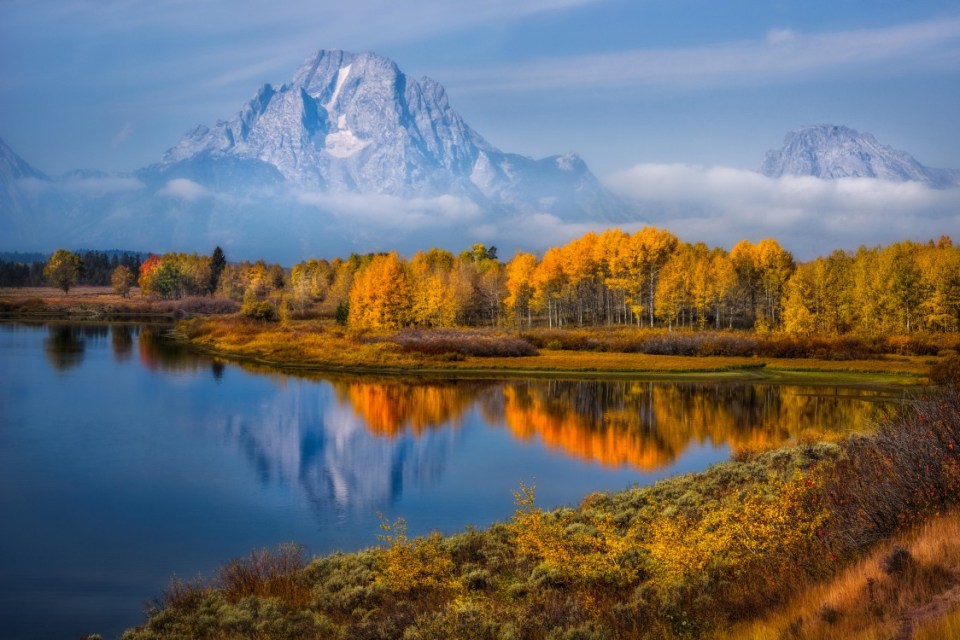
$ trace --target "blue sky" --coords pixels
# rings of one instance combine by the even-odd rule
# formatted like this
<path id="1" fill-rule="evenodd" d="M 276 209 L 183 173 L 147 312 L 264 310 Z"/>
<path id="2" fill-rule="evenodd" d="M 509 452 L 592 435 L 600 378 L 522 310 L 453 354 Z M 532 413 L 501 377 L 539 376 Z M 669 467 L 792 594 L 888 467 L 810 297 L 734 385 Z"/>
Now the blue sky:
<path id="1" fill-rule="evenodd" d="M 283 83 L 310 52 L 320 48 L 372 50 L 395 60 L 409 75 L 429 75 L 446 85 L 452 104 L 474 128 L 500 148 L 536 157 L 577 150 L 601 178 L 641 163 L 680 163 L 755 169 L 767 149 L 779 146 L 786 130 L 805 124 L 829 122 L 873 132 L 881 142 L 909 151 L 927 165 L 960 167 L 960 127 L 956 124 L 960 93 L 960 8 L 955 1 L 835 0 L 830 1 L 552 0 L 287 2 L 245 0 L 0 0 L 0 136 L 35 167 L 54 175 L 75 168 L 131 170 L 154 162 L 191 127 L 231 117 L 263 82 Z"/>

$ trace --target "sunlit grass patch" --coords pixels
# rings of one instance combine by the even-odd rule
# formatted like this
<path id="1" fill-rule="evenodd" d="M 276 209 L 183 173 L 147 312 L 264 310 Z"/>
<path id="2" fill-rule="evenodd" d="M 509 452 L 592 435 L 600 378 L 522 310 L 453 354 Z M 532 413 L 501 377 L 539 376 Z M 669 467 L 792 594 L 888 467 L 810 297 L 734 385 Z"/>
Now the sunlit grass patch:
<path id="1" fill-rule="evenodd" d="M 835 577 L 820 584 L 811 581 L 783 608 L 758 620 L 740 624 L 717 634 L 718 640 L 775 638 L 820 639 L 893 638 L 910 631 L 918 632 L 915 638 L 953 638 L 952 632 L 960 628 L 960 512 L 953 511 L 945 515 L 932 518 L 923 524 L 879 545 L 867 556 Z"/>

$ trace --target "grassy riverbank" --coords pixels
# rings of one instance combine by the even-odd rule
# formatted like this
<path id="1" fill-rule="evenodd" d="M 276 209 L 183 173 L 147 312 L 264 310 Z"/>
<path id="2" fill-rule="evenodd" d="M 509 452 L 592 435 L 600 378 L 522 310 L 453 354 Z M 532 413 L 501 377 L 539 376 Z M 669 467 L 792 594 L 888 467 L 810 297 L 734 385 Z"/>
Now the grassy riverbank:
<path id="1" fill-rule="evenodd" d="M 173 319 L 199 314 L 221 314 L 237 312 L 240 305 L 226 298 L 195 297 L 172 300 L 162 300 L 143 296 L 138 288 L 131 289 L 127 296 L 121 296 L 108 287 L 81 286 L 72 288 L 67 293 L 49 287 L 15 288 L 0 289 L 0 318 L 36 320 L 60 319 L 79 320 L 114 320 L 148 318 Z"/>
<path id="2" fill-rule="evenodd" d="M 808 384 L 846 382 L 872 384 L 910 384 L 922 381 L 938 356 L 869 353 L 836 359 L 821 357 L 779 357 L 759 355 L 692 355 L 571 349 L 555 340 L 552 332 L 541 335 L 534 332 L 521 335 L 492 330 L 449 330 L 385 333 L 353 333 L 326 322 L 296 321 L 283 324 L 255 322 L 236 315 L 183 321 L 177 326 L 182 338 L 193 345 L 213 353 L 289 369 L 374 370 L 424 374 L 522 376 L 537 375 L 591 377 L 641 376 L 796 382 Z M 601 339 L 612 334 L 621 339 L 630 332 L 604 332 L 598 329 L 592 333 Z M 677 341 L 687 339 L 684 334 L 676 334 Z M 655 333 L 662 342 L 662 332 Z"/>
<path id="3" fill-rule="evenodd" d="M 407 330 L 381 333 L 348 331 L 329 320 L 294 320 L 283 323 L 266 323 L 239 316 L 237 302 L 213 296 L 164 301 L 143 296 L 135 287 L 126 298 L 105 287 L 77 287 L 66 293 L 50 288 L 0 289 L 0 318 L 31 320 L 70 320 L 187 319 L 178 325 L 179 336 L 192 345 L 215 354 L 285 369 L 371 371 L 454 376 L 539 376 L 685 378 L 733 379 L 812 384 L 818 383 L 913 384 L 923 381 L 931 367 L 960 351 L 960 336 L 951 334 L 874 337 L 804 337 L 780 335 L 761 336 L 747 332 L 696 332 L 597 327 L 584 329 L 526 329 L 521 332 L 496 329 Z"/>
<path id="4" fill-rule="evenodd" d="M 384 523 L 383 545 L 353 554 L 336 554 L 308 561 L 296 547 L 254 553 L 223 568 L 210 581 L 175 582 L 148 613 L 147 623 L 125 635 L 126 640 L 173 638 L 622 638 L 771 637 L 885 637 L 888 629 L 909 624 L 909 631 L 929 625 L 956 625 L 954 595 L 960 584 L 955 516 L 939 516 L 957 508 L 960 495 L 960 391 L 954 388 L 917 400 L 871 434 L 852 436 L 838 443 L 806 443 L 721 464 L 703 473 L 671 478 L 650 487 L 588 496 L 578 507 L 546 512 L 537 507 L 533 488 L 519 487 L 514 517 L 508 522 L 451 536 L 408 537 L 404 522 Z"/>

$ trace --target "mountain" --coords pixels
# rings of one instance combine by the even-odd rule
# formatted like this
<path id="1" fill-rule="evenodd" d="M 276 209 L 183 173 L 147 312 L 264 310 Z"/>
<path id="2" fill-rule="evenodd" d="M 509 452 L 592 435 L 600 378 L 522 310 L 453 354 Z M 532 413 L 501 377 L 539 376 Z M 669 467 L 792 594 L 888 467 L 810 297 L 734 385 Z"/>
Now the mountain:
<path id="1" fill-rule="evenodd" d="M 537 160 L 498 150 L 468 125 L 450 104 L 443 86 L 428 77 L 415 80 L 405 75 L 392 60 L 370 53 L 351 53 L 335 50 L 322 50 L 307 58 L 288 83 L 278 86 L 265 84 L 231 120 L 192 129 L 151 170 L 155 174 L 178 175 L 195 179 L 239 181 L 245 188 L 282 181 L 305 191 L 332 194 L 370 194 L 410 198 L 428 198 L 449 195 L 465 198 L 489 213 L 546 212 L 572 219 L 622 215 L 622 205 L 604 190 L 582 160 L 574 154 Z"/>
<path id="2" fill-rule="evenodd" d="M 83 170 L 51 178 L 34 169 L 0 141 L 0 222 L 8 231 L 0 240 L 0 249 L 50 250 L 59 246 L 124 246 L 134 250 L 208 251 L 219 243 L 234 257 L 261 257 L 288 262 L 305 257 L 396 249 L 407 253 L 432 245 L 457 250 L 476 242 L 499 245 L 502 249 L 519 246 L 518 235 L 536 228 L 538 237 L 522 239 L 527 250 L 548 241 L 543 224 L 617 223 L 626 219 L 626 205 L 601 186 L 582 159 L 573 153 L 536 159 L 496 149 L 455 112 L 442 85 L 428 78 L 411 79 L 390 60 L 375 54 L 322 50 L 308 57 L 286 84 L 262 86 L 233 118 L 189 131 L 153 165 L 125 174 Z"/>
<path id="3" fill-rule="evenodd" d="M 816 125 L 804 127 L 788 132 L 781 149 L 768 151 L 759 171 L 768 177 L 778 177 L 786 175 L 809 176 L 825 179 L 833 179 L 850 177 L 871 178 L 900 182 L 913 181 L 935 188 L 945 188 L 960 185 L 960 171 L 948 169 L 937 169 L 924 166 L 909 154 L 881 144 L 870 133 L 861 133 L 845 126 L 827 125 Z"/>

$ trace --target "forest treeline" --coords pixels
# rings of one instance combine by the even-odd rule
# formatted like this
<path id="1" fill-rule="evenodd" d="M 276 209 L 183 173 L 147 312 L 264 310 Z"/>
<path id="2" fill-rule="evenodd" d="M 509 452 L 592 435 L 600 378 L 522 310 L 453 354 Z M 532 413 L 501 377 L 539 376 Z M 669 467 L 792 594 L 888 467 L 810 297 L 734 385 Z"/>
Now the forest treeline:
<path id="1" fill-rule="evenodd" d="M 332 316 L 356 329 L 387 330 L 408 327 L 498 326 L 513 327 L 620 326 L 774 330 L 797 334 L 952 332 L 960 330 L 960 251 L 947 236 L 923 244 L 910 241 L 834 253 L 800 263 L 774 239 L 739 242 L 731 250 L 683 241 L 668 231 L 648 226 L 632 234 L 616 229 L 586 234 L 539 256 L 520 251 L 506 262 L 499 260 L 495 248 L 478 245 L 458 255 L 435 248 L 405 258 L 393 253 L 302 261 L 288 271 L 263 262 L 226 264 L 216 281 L 217 294 L 243 301 L 246 314 L 262 318 Z M 147 277 L 140 282 L 146 293 L 173 296 L 205 293 L 211 286 L 208 257 L 167 254 L 147 261 L 181 275 L 179 285 L 160 289 Z"/>
<path id="2" fill-rule="evenodd" d="M 111 278 L 118 266 L 126 266 L 136 279 L 139 274 L 139 269 L 142 259 L 140 255 L 134 252 L 81 250 L 75 254 L 79 261 L 79 272 L 75 284 L 86 286 L 106 286 L 111 284 Z M 0 287 L 34 287 L 43 286 L 49 282 L 43 271 L 49 262 L 37 260 L 0 259 Z"/>
<path id="3" fill-rule="evenodd" d="M 357 330 L 483 326 L 520 328 L 547 327 L 633 326 L 642 328 L 741 329 L 802 335 L 891 334 L 960 331 L 960 250 L 947 235 L 925 243 L 909 241 L 834 253 L 800 263 L 774 239 L 740 242 L 729 250 L 683 241 L 665 229 L 646 227 L 632 234 L 618 229 L 586 234 L 539 256 L 521 251 L 505 262 L 499 259 L 495 248 L 478 244 L 458 255 L 435 247 L 406 258 L 392 252 L 302 261 L 289 270 L 262 261 L 229 263 L 219 246 L 211 256 L 177 253 L 150 256 L 135 272 L 143 294 L 166 299 L 215 294 L 242 302 L 245 315 L 265 320 L 329 316 Z M 83 256 L 82 284 L 97 274 L 97 283 L 109 283 L 109 264 L 87 266 L 89 253 Z"/>

